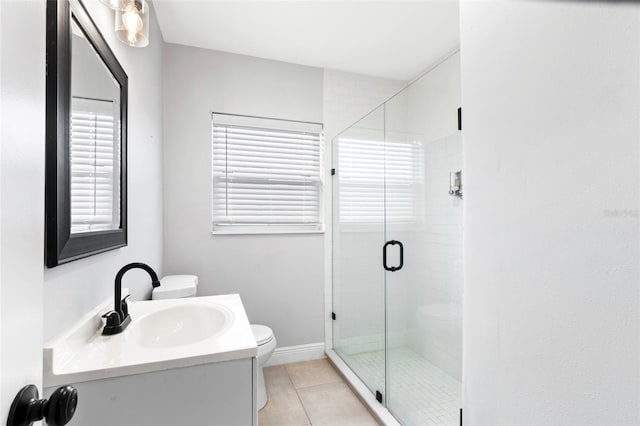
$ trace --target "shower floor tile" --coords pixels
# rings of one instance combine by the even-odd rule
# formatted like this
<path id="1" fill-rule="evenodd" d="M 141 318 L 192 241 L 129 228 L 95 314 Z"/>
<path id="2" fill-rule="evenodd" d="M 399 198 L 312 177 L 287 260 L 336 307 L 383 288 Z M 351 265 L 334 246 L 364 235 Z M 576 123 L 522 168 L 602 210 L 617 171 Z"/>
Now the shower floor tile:
<path id="1" fill-rule="evenodd" d="M 387 405 L 395 416 L 399 418 L 403 424 L 408 426 L 435 425 L 459 425 L 459 410 L 461 406 L 461 383 L 417 353 L 407 347 L 401 347 L 390 350 L 389 372 L 391 389 L 391 395 L 387 395 Z M 340 354 L 347 364 L 367 383 L 384 383 L 385 371 L 384 350 L 346 355 Z"/>

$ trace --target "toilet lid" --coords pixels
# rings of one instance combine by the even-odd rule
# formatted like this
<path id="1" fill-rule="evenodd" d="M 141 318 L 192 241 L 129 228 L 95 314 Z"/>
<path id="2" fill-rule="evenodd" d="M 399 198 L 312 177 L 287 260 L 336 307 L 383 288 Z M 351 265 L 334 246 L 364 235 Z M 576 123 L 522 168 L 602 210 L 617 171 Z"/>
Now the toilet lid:
<path id="1" fill-rule="evenodd" d="M 251 327 L 257 343 L 259 346 L 268 342 L 273 338 L 273 334 L 272 330 L 268 327 L 263 325 L 257 324 L 252 324 Z"/>

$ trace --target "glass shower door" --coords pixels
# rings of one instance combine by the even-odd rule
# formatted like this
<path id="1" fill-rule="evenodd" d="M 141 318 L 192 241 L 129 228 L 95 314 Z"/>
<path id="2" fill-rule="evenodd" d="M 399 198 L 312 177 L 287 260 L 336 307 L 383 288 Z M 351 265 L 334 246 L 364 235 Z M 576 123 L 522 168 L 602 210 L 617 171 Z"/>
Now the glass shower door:
<path id="1" fill-rule="evenodd" d="M 333 342 L 335 351 L 404 426 L 458 425 L 460 421 L 461 393 L 463 265 L 462 260 L 462 139 L 459 120 L 460 90 L 460 56 L 456 53 L 407 87 L 333 140 L 333 164 L 337 171 L 333 181 Z"/>
<path id="2" fill-rule="evenodd" d="M 386 387 L 386 406 L 403 425 L 458 425 L 461 402 L 461 362 L 462 346 L 461 325 L 462 277 L 462 200 L 449 194 L 449 173 L 462 168 L 461 133 L 448 122 L 432 123 L 425 119 L 431 98 L 421 93 L 422 88 L 419 83 L 410 87 L 387 102 L 385 111 L 385 240 L 398 242 L 387 247 L 386 290 L 386 360 L 387 364 Z"/>
<path id="3" fill-rule="evenodd" d="M 384 239 L 384 105 L 365 117 L 333 140 L 333 164 L 336 170 L 333 180 L 333 311 L 334 315 L 333 328 L 334 349 L 374 394 L 385 390 L 385 313 L 384 272 L 380 265 L 381 249 Z"/>

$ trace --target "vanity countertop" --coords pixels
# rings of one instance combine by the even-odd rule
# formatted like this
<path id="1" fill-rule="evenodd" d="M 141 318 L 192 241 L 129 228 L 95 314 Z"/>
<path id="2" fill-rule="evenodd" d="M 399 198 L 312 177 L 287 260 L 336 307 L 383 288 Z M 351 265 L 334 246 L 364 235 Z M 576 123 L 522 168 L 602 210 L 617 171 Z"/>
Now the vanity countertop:
<path id="1" fill-rule="evenodd" d="M 103 321 L 100 316 L 113 308 L 111 301 L 96 308 L 74 327 L 44 346 L 44 387 L 48 387 L 109 378 L 232 360 L 257 356 L 257 345 L 239 294 L 190 298 L 129 302 L 129 313 L 133 321 L 122 333 L 110 336 L 102 336 Z M 187 335 L 200 326 L 193 321 L 200 321 L 200 315 L 194 314 L 190 321 L 181 321 L 181 314 L 192 311 L 207 312 L 207 309 L 216 309 L 230 320 L 219 332 L 208 337 L 182 342 L 177 346 L 164 345 L 161 336 L 148 336 L 146 327 L 150 327 L 158 334 L 165 330 L 174 337 Z M 157 312 L 172 312 L 171 316 L 157 316 Z M 210 321 L 205 314 L 201 321 Z M 145 327 L 141 327 L 146 317 Z M 195 330 L 201 334 L 203 330 Z"/>

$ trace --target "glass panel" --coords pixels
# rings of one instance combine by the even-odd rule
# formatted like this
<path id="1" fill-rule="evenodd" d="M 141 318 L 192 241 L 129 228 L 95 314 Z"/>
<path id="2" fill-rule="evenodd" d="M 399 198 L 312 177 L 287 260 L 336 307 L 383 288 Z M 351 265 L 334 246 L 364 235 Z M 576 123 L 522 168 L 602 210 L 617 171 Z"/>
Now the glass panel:
<path id="1" fill-rule="evenodd" d="M 385 124 L 385 192 L 386 240 L 400 241 L 404 246 L 403 267 L 395 272 L 386 272 L 387 358 L 386 404 L 389 410 L 404 425 L 458 425 L 461 402 L 461 348 L 462 258 L 462 200 L 449 194 L 449 173 L 462 169 L 461 135 L 456 126 L 457 99 L 453 99 L 453 105 L 443 105 L 441 85 L 429 83 L 430 72 L 385 104 Z M 389 246 L 388 263 L 392 266 L 400 264 L 399 245 Z"/>
<path id="2" fill-rule="evenodd" d="M 71 190 L 71 234 L 117 229 L 120 225 L 120 86 L 102 60 L 80 27 L 72 16 L 71 23 L 72 35 L 71 39 L 72 53 L 70 138 Z"/>
<path id="3" fill-rule="evenodd" d="M 384 392 L 385 376 L 385 353 L 384 273 L 381 264 L 381 250 L 384 240 L 384 110 L 382 106 L 333 139 L 333 164 L 338 174 L 333 180 L 333 305 L 336 319 L 333 323 L 334 349 L 369 388 L 373 393 L 377 391 Z"/>

